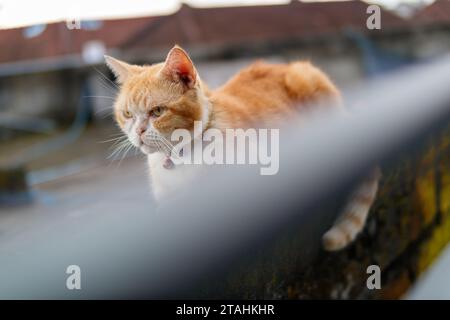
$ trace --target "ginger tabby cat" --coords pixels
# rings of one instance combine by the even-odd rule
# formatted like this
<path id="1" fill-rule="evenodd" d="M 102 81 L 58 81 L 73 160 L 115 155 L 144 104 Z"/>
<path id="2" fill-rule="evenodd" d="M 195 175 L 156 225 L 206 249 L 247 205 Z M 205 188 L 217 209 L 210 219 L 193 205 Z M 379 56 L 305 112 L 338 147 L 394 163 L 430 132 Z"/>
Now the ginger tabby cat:
<path id="1" fill-rule="evenodd" d="M 259 61 L 242 70 L 225 84 L 216 90 L 210 91 L 200 78 L 193 63 L 187 53 L 176 45 L 169 53 L 165 62 L 146 66 L 131 65 L 113 58 L 106 56 L 106 62 L 115 75 L 120 86 L 120 90 L 114 105 L 115 119 L 132 144 L 147 155 L 154 195 L 159 200 L 188 181 L 195 174 L 195 170 L 191 170 L 182 166 L 173 168 L 168 163 L 166 148 L 172 132 L 176 129 L 183 128 L 192 131 L 195 121 L 202 121 L 204 130 L 211 128 L 225 129 L 232 128 L 273 127 L 298 113 L 299 107 L 306 106 L 325 98 L 340 101 L 340 93 L 326 75 L 308 62 L 295 62 L 287 64 L 271 64 Z M 357 188 L 343 212 L 329 231 L 322 237 L 325 250 L 338 250 L 349 244 L 364 227 L 368 212 L 375 198 L 378 186 L 379 173 L 377 169 L 373 174 Z"/>

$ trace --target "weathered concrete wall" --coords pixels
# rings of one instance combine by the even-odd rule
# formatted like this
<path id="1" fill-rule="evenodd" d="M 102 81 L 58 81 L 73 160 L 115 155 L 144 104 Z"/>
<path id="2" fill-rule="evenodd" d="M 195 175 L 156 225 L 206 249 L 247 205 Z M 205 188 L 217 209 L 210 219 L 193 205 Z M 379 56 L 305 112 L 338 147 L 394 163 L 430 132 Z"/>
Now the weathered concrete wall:
<path id="1" fill-rule="evenodd" d="M 400 33 L 396 35 L 384 36 L 380 36 L 374 39 L 372 39 L 378 47 L 389 52 L 393 52 L 399 55 L 412 57 L 418 59 L 428 59 L 438 57 L 448 53 L 450 50 L 450 28 L 447 26 L 435 26 L 422 29 L 417 29 L 412 32 Z"/>
<path id="2" fill-rule="evenodd" d="M 65 121 L 71 121 L 74 115 L 80 98 L 80 79 L 77 72 L 69 71 L 61 71 L 57 72 L 52 72 L 9 77 L 0 79 L 0 112 L 11 113 L 22 116 L 29 117 L 50 117 Z"/>
<path id="3" fill-rule="evenodd" d="M 450 125 L 441 135 L 430 137 L 427 148 L 413 154 L 404 154 L 388 168 L 384 168 L 378 197 L 372 209 L 364 231 L 353 244 L 344 250 L 334 253 L 325 252 L 319 248 L 321 231 L 311 230 L 303 226 L 301 236 L 298 232 L 288 233 L 273 246 L 243 257 L 233 273 L 224 282 L 222 278 L 215 280 L 208 279 L 206 285 L 200 285 L 199 297 L 293 299 L 399 299 L 417 278 L 419 274 L 429 266 L 446 244 L 450 242 Z M 366 283 L 368 276 L 367 267 L 374 264 L 381 266 L 381 290 L 368 290 Z M 335 210 L 338 206 L 332 198 L 323 210 Z M 331 221 L 318 221 L 326 230 Z"/>

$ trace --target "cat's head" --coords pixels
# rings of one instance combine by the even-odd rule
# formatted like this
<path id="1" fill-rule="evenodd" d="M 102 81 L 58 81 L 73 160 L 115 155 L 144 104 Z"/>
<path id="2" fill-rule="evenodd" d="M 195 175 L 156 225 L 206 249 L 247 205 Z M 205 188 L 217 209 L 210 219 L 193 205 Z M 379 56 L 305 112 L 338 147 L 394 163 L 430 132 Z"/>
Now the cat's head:
<path id="1" fill-rule="evenodd" d="M 202 121 L 204 126 L 208 119 L 208 102 L 202 85 L 194 65 L 186 52 L 176 45 L 169 53 L 165 62 L 147 66 L 131 65 L 111 57 L 105 56 L 107 64 L 116 76 L 120 89 L 114 105 L 114 114 L 117 122 L 132 144 L 137 147 L 143 152 L 148 154 L 158 151 L 168 153 L 167 143 L 169 142 L 171 134 L 175 129 L 186 129 L 192 132 L 195 121 Z"/>

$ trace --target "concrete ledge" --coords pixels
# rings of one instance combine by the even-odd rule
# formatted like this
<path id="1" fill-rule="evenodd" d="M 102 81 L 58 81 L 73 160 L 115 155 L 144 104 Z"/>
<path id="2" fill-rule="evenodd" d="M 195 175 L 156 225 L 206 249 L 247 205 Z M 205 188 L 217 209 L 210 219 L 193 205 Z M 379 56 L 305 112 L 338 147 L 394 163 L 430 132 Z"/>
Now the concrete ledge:
<path id="1" fill-rule="evenodd" d="M 273 247 L 258 253 L 249 253 L 248 261 L 236 267 L 237 271 L 230 275 L 228 279 L 200 285 L 199 293 L 196 297 L 210 298 L 291 299 L 397 299 L 403 296 L 423 271 L 429 267 L 450 240 L 450 126 L 441 135 L 430 137 L 427 147 L 419 153 L 401 155 L 393 167 L 384 168 L 378 198 L 372 209 L 365 229 L 354 244 L 342 251 L 334 253 L 325 252 L 318 247 L 322 230 L 311 230 L 308 243 L 304 243 L 305 237 L 292 230 Z M 368 276 L 367 267 L 374 264 L 381 268 L 381 290 L 368 290 L 366 283 Z M 336 210 L 342 200 L 331 199 L 321 210 Z M 326 228 L 332 221 L 318 221 Z"/>

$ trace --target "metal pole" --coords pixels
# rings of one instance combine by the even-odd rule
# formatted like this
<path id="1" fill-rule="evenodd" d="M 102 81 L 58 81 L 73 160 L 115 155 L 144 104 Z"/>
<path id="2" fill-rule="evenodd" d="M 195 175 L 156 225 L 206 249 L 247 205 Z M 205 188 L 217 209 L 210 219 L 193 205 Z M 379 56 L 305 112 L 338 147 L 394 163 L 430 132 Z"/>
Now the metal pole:
<path id="1" fill-rule="evenodd" d="M 195 296 L 195 289 L 200 282 L 229 272 L 234 262 L 277 238 L 287 226 L 297 226 L 299 231 L 305 234 L 305 245 L 311 240 L 308 236 L 311 226 L 307 224 L 309 210 L 331 195 L 344 191 L 373 164 L 392 159 L 401 150 L 406 150 L 418 144 L 430 130 L 436 130 L 450 120 L 450 58 L 432 64 L 413 68 L 373 82 L 346 97 L 349 107 L 360 106 L 347 118 L 337 114 L 314 118 L 302 127 L 295 124 L 282 129 L 280 141 L 280 172 L 273 176 L 260 176 L 256 167 L 240 166 L 212 168 L 169 202 L 164 204 L 154 214 L 151 207 L 129 213 L 123 206 L 111 214 L 78 219 L 36 235 L 31 235 L 18 243 L 3 244 L 0 248 L 0 298 L 161 298 Z M 72 264 L 80 265 L 82 272 L 82 290 L 72 291 L 65 289 L 66 267 Z"/>

